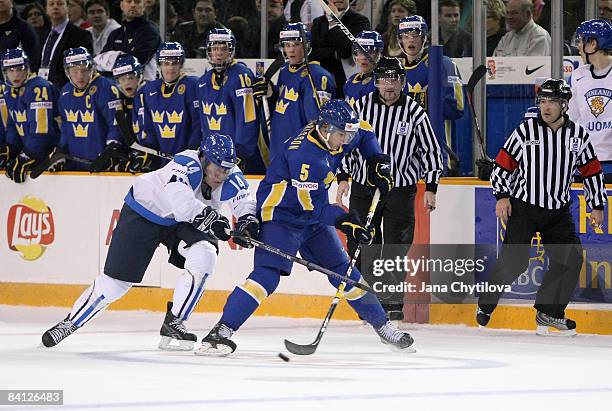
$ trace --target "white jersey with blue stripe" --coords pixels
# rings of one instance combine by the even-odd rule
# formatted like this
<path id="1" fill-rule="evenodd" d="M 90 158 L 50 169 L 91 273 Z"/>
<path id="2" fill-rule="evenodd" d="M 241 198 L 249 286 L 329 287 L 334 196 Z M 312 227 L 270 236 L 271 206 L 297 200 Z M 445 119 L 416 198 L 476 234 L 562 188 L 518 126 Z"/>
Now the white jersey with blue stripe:
<path id="1" fill-rule="evenodd" d="M 157 224 L 169 226 L 181 222 L 191 222 L 207 205 L 219 210 L 224 203 L 228 203 L 233 215 L 238 218 L 247 214 L 255 214 L 256 204 L 250 193 L 248 183 L 239 168 L 235 166 L 224 183 L 211 192 L 211 199 L 205 199 L 202 193 L 202 186 L 204 173 L 196 150 L 186 150 L 175 155 L 174 159 L 162 168 L 158 170 L 138 176 L 125 199 L 126 204 L 136 212 L 148 220 Z"/>

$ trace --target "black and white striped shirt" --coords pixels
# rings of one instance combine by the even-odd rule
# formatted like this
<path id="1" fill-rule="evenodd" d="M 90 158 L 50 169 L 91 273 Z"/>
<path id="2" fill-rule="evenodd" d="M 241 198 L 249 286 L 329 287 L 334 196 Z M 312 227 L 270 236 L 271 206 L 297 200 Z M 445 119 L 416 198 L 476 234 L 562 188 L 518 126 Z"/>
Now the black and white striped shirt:
<path id="1" fill-rule="evenodd" d="M 403 187 L 414 185 L 422 178 L 427 185 L 427 190 L 435 192 L 443 169 L 441 150 L 426 113 L 418 103 L 409 97 L 404 95 L 393 105 L 387 106 L 380 99 L 376 90 L 356 100 L 354 108 L 360 118 L 372 125 L 375 135 L 381 146 L 383 152 L 391 157 L 392 169 L 394 173 L 395 187 Z M 339 174 L 351 175 L 354 182 L 366 185 L 367 171 L 366 160 L 357 149 L 343 159 Z"/>
<path id="2" fill-rule="evenodd" d="M 497 156 L 491 178 L 494 193 L 497 198 L 513 197 L 530 204 L 550 210 L 561 209 L 570 199 L 570 190 L 574 175 L 577 169 L 584 179 L 584 188 L 588 205 L 592 208 L 602 209 L 607 200 L 601 166 L 598 160 L 588 134 L 584 128 L 565 117 L 565 124 L 555 132 L 539 116 L 523 122 L 507 140 Z"/>

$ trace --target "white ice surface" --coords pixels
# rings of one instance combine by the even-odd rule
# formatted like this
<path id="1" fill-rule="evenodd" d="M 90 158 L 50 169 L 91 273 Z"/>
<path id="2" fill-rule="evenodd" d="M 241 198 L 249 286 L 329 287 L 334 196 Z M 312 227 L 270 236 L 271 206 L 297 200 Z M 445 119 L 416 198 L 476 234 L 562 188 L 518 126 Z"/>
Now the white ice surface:
<path id="1" fill-rule="evenodd" d="M 313 340 L 321 321 L 270 317 L 252 317 L 234 337 L 239 349 L 231 358 L 196 357 L 192 352 L 162 352 L 156 349 L 163 313 L 107 311 L 53 349 L 39 347 L 41 333 L 67 315 L 65 309 L 0 306 L 0 389 L 64 389 L 64 407 L 0 406 L 0 410 L 54 409 L 63 410 L 122 410 L 126 409 L 159 410 L 372 410 L 376 411 L 399 410 L 612 410 L 612 336 L 579 335 L 575 338 L 538 337 L 533 332 L 505 331 L 445 326 L 405 326 L 416 340 L 417 354 L 391 353 L 379 340 L 370 327 L 349 321 L 333 321 L 316 353 L 310 356 L 299 357 L 288 354 L 292 360 L 286 364 L 277 355 L 284 351 L 283 338 L 304 344 Z M 218 314 L 194 314 L 187 325 L 201 338 L 219 318 Z"/>

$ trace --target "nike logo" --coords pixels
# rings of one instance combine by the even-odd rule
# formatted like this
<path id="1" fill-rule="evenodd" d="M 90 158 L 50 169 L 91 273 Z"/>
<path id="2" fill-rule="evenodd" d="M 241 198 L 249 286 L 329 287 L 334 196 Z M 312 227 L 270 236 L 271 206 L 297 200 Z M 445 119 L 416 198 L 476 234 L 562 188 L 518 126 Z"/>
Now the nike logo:
<path id="1" fill-rule="evenodd" d="M 577 78 L 575 81 L 577 82 L 584 78 L 584 75 L 583 77 Z"/>
<path id="2" fill-rule="evenodd" d="M 199 88 L 206 86 L 207 83 L 203 83 L 205 84 L 199 84 Z"/>
<path id="3" fill-rule="evenodd" d="M 532 74 L 536 71 L 545 66 L 543 65 L 541 65 L 533 69 L 529 69 L 527 65 L 525 69 L 525 73 L 526 75 L 530 75 Z"/>
<path id="4" fill-rule="evenodd" d="M 66 95 L 69 94 L 69 91 L 65 92 L 62 92 L 62 95 Z"/>
<path id="5" fill-rule="evenodd" d="M 150 91 L 149 96 L 153 96 L 158 93 L 156 92 L 151 92 Z"/>

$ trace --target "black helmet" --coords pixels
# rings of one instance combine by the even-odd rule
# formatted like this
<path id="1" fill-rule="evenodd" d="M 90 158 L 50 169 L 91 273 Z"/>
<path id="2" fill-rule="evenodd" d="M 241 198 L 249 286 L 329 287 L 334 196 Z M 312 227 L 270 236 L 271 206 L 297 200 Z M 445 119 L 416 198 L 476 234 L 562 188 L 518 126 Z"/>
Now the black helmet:
<path id="1" fill-rule="evenodd" d="M 374 70 L 374 79 L 389 78 L 393 78 L 403 80 L 405 77 L 405 70 L 400 60 L 394 57 L 390 57 L 382 56 L 378 62 Z"/>
<path id="2" fill-rule="evenodd" d="M 566 101 L 567 102 L 571 99 L 572 95 L 571 89 L 569 85 L 565 80 L 561 79 L 557 79 L 549 78 L 542 84 L 537 94 L 538 99 L 542 97 L 554 98 Z"/>

